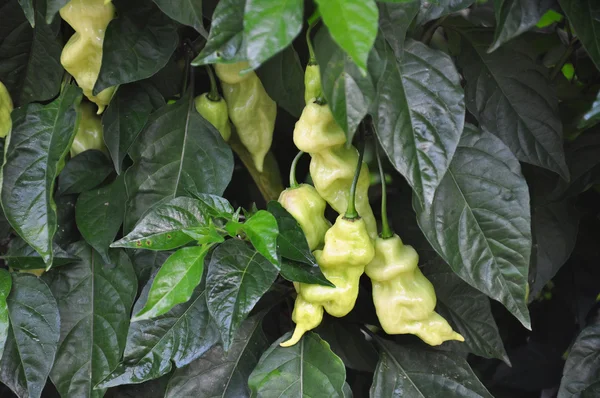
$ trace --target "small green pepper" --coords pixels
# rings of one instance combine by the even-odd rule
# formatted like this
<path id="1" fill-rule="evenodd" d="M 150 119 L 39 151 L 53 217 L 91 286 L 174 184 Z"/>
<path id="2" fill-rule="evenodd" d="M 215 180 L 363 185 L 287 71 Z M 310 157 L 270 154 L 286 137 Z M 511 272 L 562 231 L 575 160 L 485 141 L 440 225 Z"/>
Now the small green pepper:
<path id="1" fill-rule="evenodd" d="M 13 104 L 10 95 L 8 91 L 2 82 L 0 82 L 0 138 L 6 137 L 10 133 L 12 126 L 11 113 L 13 109 Z"/>
<path id="2" fill-rule="evenodd" d="M 231 125 L 230 127 L 227 104 L 223 98 L 219 97 L 219 99 L 215 100 L 209 98 L 209 93 L 205 93 L 195 97 L 195 107 L 202 117 L 212 124 L 219 132 L 225 141 L 229 140 L 231 136 Z"/>

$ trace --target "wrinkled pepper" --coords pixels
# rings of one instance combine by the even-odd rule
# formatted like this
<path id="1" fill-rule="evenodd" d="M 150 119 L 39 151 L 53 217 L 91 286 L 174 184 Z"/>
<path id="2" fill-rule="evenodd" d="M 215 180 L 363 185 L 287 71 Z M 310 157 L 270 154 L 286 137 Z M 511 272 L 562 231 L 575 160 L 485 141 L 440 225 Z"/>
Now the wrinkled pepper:
<path id="1" fill-rule="evenodd" d="M 109 23 L 115 16 L 115 8 L 111 1 L 99 0 L 72 0 L 59 10 L 61 17 L 73 28 L 75 32 L 64 47 L 61 56 L 61 64 L 75 79 L 86 97 L 98 106 L 98 114 L 101 114 L 110 101 L 117 87 L 108 87 L 96 95 L 91 94 L 98 77 L 102 61 L 102 50 L 105 32 Z"/>
<path id="2" fill-rule="evenodd" d="M 242 143 L 251 155 L 256 168 L 259 172 L 263 172 L 264 159 L 271 146 L 277 110 L 276 104 L 269 96 L 265 90 L 259 78 L 254 71 L 247 71 L 243 75 L 239 73 L 249 68 L 247 61 L 233 64 L 215 64 L 215 71 L 222 84 L 223 94 L 229 110 L 229 116 L 236 129 Z"/>
<path id="3" fill-rule="evenodd" d="M 9 93 L 4 84 L 0 81 L 0 138 L 4 138 L 11 132 L 12 126 L 11 113 L 13 109 L 13 103 Z"/>
<path id="4" fill-rule="evenodd" d="M 93 149 L 102 151 L 107 154 L 107 150 L 103 140 L 103 129 L 101 119 L 94 111 L 95 106 L 88 102 L 82 102 L 80 105 L 80 111 L 81 113 L 79 126 L 70 150 L 71 158 L 85 151 Z"/>
<path id="5" fill-rule="evenodd" d="M 227 104 L 223 98 L 215 99 L 209 98 L 209 93 L 205 93 L 195 97 L 195 107 L 199 114 L 217 129 L 225 141 L 229 140 L 231 136 L 231 127 L 229 123 L 229 118 Z"/>

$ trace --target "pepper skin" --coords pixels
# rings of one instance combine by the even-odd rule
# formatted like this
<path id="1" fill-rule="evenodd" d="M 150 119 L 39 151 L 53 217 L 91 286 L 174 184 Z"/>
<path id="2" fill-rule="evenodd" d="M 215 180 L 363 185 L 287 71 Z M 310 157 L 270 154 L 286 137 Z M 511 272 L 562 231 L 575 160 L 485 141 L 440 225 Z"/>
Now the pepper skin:
<path id="1" fill-rule="evenodd" d="M 11 132 L 12 126 L 11 113 L 13 109 L 13 104 L 12 100 L 8 91 L 2 82 L 0 82 L 0 138 L 4 138 Z"/>
<path id="2" fill-rule="evenodd" d="M 223 95 L 227 103 L 230 117 L 238 133 L 240 140 L 252 156 L 256 168 L 259 172 L 263 172 L 264 160 L 271 146 L 277 110 L 276 104 L 269 96 L 265 90 L 259 78 L 254 71 L 249 71 L 240 76 L 240 72 L 250 67 L 247 62 L 232 64 L 215 64 L 215 71 L 222 83 Z"/>
<path id="3" fill-rule="evenodd" d="M 217 129 L 225 141 L 229 141 L 231 134 L 231 127 L 229 123 L 229 118 L 227 104 L 223 98 L 219 98 L 219 100 L 211 100 L 208 96 L 209 93 L 205 93 L 195 97 L 195 107 L 199 114 Z"/>
<path id="4" fill-rule="evenodd" d="M 304 77 L 305 89 L 305 103 L 308 104 L 314 100 L 322 95 L 322 90 L 320 73 L 320 69 L 318 64 L 311 64 L 309 63 L 306 68 Z"/>
<path id="5" fill-rule="evenodd" d="M 434 287 L 417 266 L 419 257 L 413 246 L 405 245 L 397 234 L 387 239 L 379 238 L 375 239 L 375 256 L 365 269 L 365 273 L 369 276 L 372 281 L 373 300 L 380 323 L 385 332 L 389 334 L 415 334 L 426 343 L 433 346 L 441 344 L 445 341 L 452 340 L 464 341 L 464 337 L 455 332 L 445 319 L 434 311 L 436 304 L 436 299 Z"/>
<path id="6" fill-rule="evenodd" d="M 81 115 L 78 129 L 70 150 L 71 157 L 73 157 L 84 151 L 92 149 L 100 150 L 107 154 L 107 150 L 103 140 L 103 129 L 101 119 L 94 111 L 94 105 L 83 101 L 80 105 L 80 109 Z"/>
<path id="7" fill-rule="evenodd" d="M 98 114 L 101 114 L 110 101 L 117 87 L 106 88 L 97 95 L 93 95 L 92 91 L 98 77 L 102 61 L 102 49 L 106 28 L 115 15 L 115 7 L 110 1 L 100 0 L 72 0 L 59 10 L 61 17 L 76 31 L 65 45 L 61 55 L 61 64 L 75 79 L 86 97 L 98 105 Z"/>
<path id="8" fill-rule="evenodd" d="M 296 187 L 284 190 L 280 195 L 278 201 L 296 220 L 305 234 L 311 251 L 322 246 L 326 232 L 330 228 L 331 224 L 324 216 L 326 203 L 312 186 L 307 184 L 301 184 Z"/>

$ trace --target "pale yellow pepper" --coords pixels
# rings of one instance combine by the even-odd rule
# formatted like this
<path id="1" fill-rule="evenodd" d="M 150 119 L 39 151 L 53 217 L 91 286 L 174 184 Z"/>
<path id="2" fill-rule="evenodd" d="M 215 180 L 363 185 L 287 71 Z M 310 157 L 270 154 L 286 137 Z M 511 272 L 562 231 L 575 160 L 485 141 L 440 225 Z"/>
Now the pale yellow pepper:
<path id="1" fill-rule="evenodd" d="M 13 103 L 9 93 L 4 84 L 0 81 L 0 138 L 4 138 L 11 132 L 12 126 L 11 113 L 13 109 Z"/>
<path id="2" fill-rule="evenodd" d="M 70 150 L 71 158 L 87 150 L 99 150 L 108 155 L 108 152 L 103 139 L 103 128 L 101 119 L 95 112 L 95 106 L 88 102 L 82 102 L 79 107 L 81 112 L 79 126 Z"/>

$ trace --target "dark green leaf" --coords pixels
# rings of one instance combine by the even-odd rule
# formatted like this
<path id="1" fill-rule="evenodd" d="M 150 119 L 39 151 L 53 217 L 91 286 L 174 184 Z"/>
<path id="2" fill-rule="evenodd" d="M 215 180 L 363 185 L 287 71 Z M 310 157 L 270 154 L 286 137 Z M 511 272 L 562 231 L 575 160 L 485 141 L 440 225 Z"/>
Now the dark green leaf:
<path id="1" fill-rule="evenodd" d="M 506 146 L 496 137 L 486 132 L 481 132 L 472 126 L 467 125 L 449 169 L 434 195 L 432 205 L 424 208 L 415 196 L 413 202 L 420 227 L 432 246 L 461 278 L 490 297 L 501 302 L 525 327 L 530 328 L 530 320 L 526 302 L 527 280 L 532 241 L 528 188 L 518 161 Z"/>
<path id="2" fill-rule="evenodd" d="M 494 41 L 489 50 L 490 52 L 495 50 L 503 44 L 515 37 L 529 30 L 536 25 L 545 12 L 553 5 L 554 0 L 496 0 L 494 4 L 496 19 L 496 23 Z"/>
<path id="3" fill-rule="evenodd" d="M 371 0 L 316 0 L 323 20 L 335 42 L 347 53 L 362 72 L 366 73 L 369 54 L 377 35 L 378 25 L 378 10 L 375 1 Z"/>
<path id="4" fill-rule="evenodd" d="M 109 160 L 105 154 L 98 150 L 87 150 L 70 159 L 60 173 L 58 181 L 58 193 L 61 195 L 80 193 L 94 188 L 103 182 L 113 170 Z"/>
<path id="5" fill-rule="evenodd" d="M 407 180 L 421 201 L 431 203 L 436 189 L 444 176 L 456 149 L 463 129 L 465 111 L 464 96 L 458 73 L 450 57 L 439 51 L 431 49 L 419 42 L 407 39 L 400 60 L 398 56 L 399 50 L 386 45 L 385 54 L 387 65 L 383 74 L 378 79 L 378 102 L 374 117 L 376 132 L 382 147 L 393 165 Z"/>
<path id="6" fill-rule="evenodd" d="M 128 0 L 127 5 L 122 7 L 117 7 L 119 17 L 111 21 L 106 29 L 103 47 L 102 65 L 93 91 L 94 95 L 108 87 L 141 80 L 152 76 L 166 65 L 177 46 L 178 42 L 177 26 L 166 15 L 162 13 L 154 3 L 142 0 Z"/>
<path id="7" fill-rule="evenodd" d="M 242 241 L 235 239 L 230 239 L 218 246 L 213 253 L 208 270 L 207 281 L 207 302 L 209 311 L 219 328 L 225 351 L 229 350 L 238 328 L 258 301 L 267 291 L 277 277 L 278 272 L 269 261 Z"/>
<path id="8" fill-rule="evenodd" d="M 24 14 L 31 25 L 33 28 L 35 25 L 35 16 L 33 0 L 18 0 Z"/>
<path id="9" fill-rule="evenodd" d="M 404 43 L 407 31 L 410 27 L 411 23 L 419 11 L 419 1 L 411 0 L 397 4 L 379 4 L 380 20 L 380 28 L 386 39 L 390 44 L 397 58 L 401 60 L 404 48 Z"/>
<path id="10" fill-rule="evenodd" d="M 289 212 L 277 201 L 270 201 L 267 206 L 267 210 L 275 217 L 278 226 L 279 234 L 277 240 L 278 250 L 282 257 L 313 266 L 317 265 L 316 259 L 310 250 L 307 240 L 299 224 Z"/>
<path id="11" fill-rule="evenodd" d="M 170 311 L 175 305 L 187 302 L 192 296 L 196 287 L 200 282 L 204 268 L 204 260 L 212 245 L 202 245 L 204 246 L 187 247 L 179 249 L 167 259 L 158 272 L 152 284 L 145 306 L 132 318 L 132 322 L 150 319 L 164 314 Z"/>
<path id="12" fill-rule="evenodd" d="M 269 346 L 262 330 L 262 315 L 259 314 L 248 319 L 242 323 L 229 351 L 225 353 L 221 346 L 214 346 L 200 358 L 183 368 L 176 370 L 170 380 L 165 397 L 169 398 L 192 397 L 234 397 L 238 398 L 249 397 L 248 378 L 258 361 L 263 351 Z"/>
<path id="13" fill-rule="evenodd" d="M 421 346 L 401 346 L 382 339 L 376 338 L 381 348 L 379 362 L 376 369 L 370 392 L 371 397 L 399 398 L 403 397 L 426 398 L 437 396 L 448 398 L 493 398 L 468 365 L 467 361 L 456 354 L 432 349 Z"/>
<path id="14" fill-rule="evenodd" d="M 562 141 L 562 125 L 559 117 L 557 99 L 545 75 L 545 71 L 527 55 L 505 46 L 490 54 L 486 53 L 490 42 L 491 31 L 474 28 L 467 28 L 459 30 L 465 40 L 461 41 L 462 52 L 459 58 L 467 82 L 466 89 L 467 104 L 469 111 L 475 115 L 483 128 L 500 137 L 510 148 L 519 160 L 552 170 L 567 180 L 569 175 L 565 162 Z"/>
<path id="15" fill-rule="evenodd" d="M 434 1 L 425 1 L 421 2 L 421 8 L 416 20 L 418 25 L 422 25 L 430 21 L 467 8 L 475 2 L 475 0 L 436 0 Z"/>
<path id="16" fill-rule="evenodd" d="M 46 0 L 46 23 L 49 24 L 53 21 L 55 16 L 62 7 L 66 5 L 69 1 L 70 0 Z"/>
<path id="17" fill-rule="evenodd" d="M 41 269 L 47 267 L 39 254 L 30 246 L 25 241 L 18 237 L 14 237 L 11 241 L 8 250 L 5 255 L 1 256 L 6 262 L 9 267 L 22 270 Z M 53 267 L 65 265 L 79 259 L 77 256 L 67 252 L 55 243 L 53 243 L 53 250 L 54 254 Z"/>
<path id="18" fill-rule="evenodd" d="M 74 194 L 70 195 L 56 195 L 55 199 L 57 210 L 57 223 L 58 225 L 54 240 L 56 244 L 66 247 L 70 244 L 81 240 L 81 236 L 77 228 L 75 217 L 75 208 L 78 195 Z"/>
<path id="19" fill-rule="evenodd" d="M 150 96 L 141 84 L 128 84 L 120 87 L 111 101 L 110 105 L 104 113 L 102 117 L 102 122 L 104 133 L 104 140 L 113 161 L 115 169 L 119 175 L 122 171 L 122 164 L 129 149 L 143 128 L 147 121 L 153 108 Z"/>
<path id="20" fill-rule="evenodd" d="M 214 12 L 209 37 L 207 43 L 197 57 L 192 61 L 192 65 L 197 66 L 215 63 L 228 63 L 246 60 L 246 51 L 244 37 L 244 11 L 247 0 L 220 0 L 217 5 Z"/>
<path id="21" fill-rule="evenodd" d="M 128 257 L 123 251 L 111 251 L 112 258 L 110 263 L 104 262 L 99 254 L 84 242 L 78 242 L 72 246 L 73 252 L 82 259 L 76 263 L 45 274 L 44 277 L 58 303 L 60 314 L 60 341 L 55 363 L 50 374 L 52 381 L 62 396 L 85 397 L 103 397 L 105 390 L 94 390 L 95 384 L 102 380 L 118 363 L 125 344 L 129 322 L 129 316 L 137 290 L 137 282 L 134 270 Z"/>
<path id="22" fill-rule="evenodd" d="M 110 263 L 109 252 L 109 247 L 112 242 L 119 231 L 123 222 L 126 198 L 127 198 L 123 176 L 120 176 L 110 184 L 95 190 L 82 193 L 77 200 L 76 209 L 76 222 L 79 230 L 84 238 L 102 257 L 106 262 Z"/>
<path id="23" fill-rule="evenodd" d="M 301 32 L 303 23 L 303 0 L 286 0 L 274 2 L 270 0 L 246 0 L 243 24 L 247 50 L 247 57 L 251 68 L 257 68 L 264 62 L 290 45 L 295 37 Z"/>
<path id="24" fill-rule="evenodd" d="M 597 16 L 600 11 L 600 3 L 594 0 L 559 0 L 559 4 L 569 21 L 569 26 L 572 28 L 597 68 L 600 70 L 600 36 L 598 33 L 600 30 L 600 18 Z"/>
<path id="25" fill-rule="evenodd" d="M 60 20 L 56 20 L 51 25 L 47 25 L 39 9 L 35 12 L 36 22 L 36 27 L 32 28 L 24 17 L 23 12 L 16 1 L 5 1 L 0 7 L 0 15 L 2 15 L 2 22 L 0 26 L 0 66 L 0 79 L 6 86 L 16 106 L 20 106 L 36 101 L 44 101 L 52 99 L 58 94 L 64 70 L 60 62 L 62 46 L 58 36 L 60 24 Z"/>
<path id="26" fill-rule="evenodd" d="M 581 117 L 577 126 L 578 129 L 584 130 L 594 126 L 600 123 L 600 91 L 591 105 Z"/>
<path id="27" fill-rule="evenodd" d="M 232 221 L 227 225 L 236 225 L 237 233 L 244 232 L 252 244 L 259 253 L 272 263 L 275 267 L 280 268 L 280 260 L 277 249 L 278 237 L 279 236 L 278 223 L 274 216 L 270 213 L 264 210 L 260 210 L 252 215 L 242 224 Z"/>
<path id="28" fill-rule="evenodd" d="M 322 397 L 341 398 L 345 396 L 342 391 L 346 376 L 346 371 L 342 360 L 332 352 L 328 344 L 315 333 L 307 332 L 297 344 L 291 347 L 283 348 L 278 344 L 290 338 L 291 333 L 286 334 L 272 344 L 270 348 L 265 351 L 249 378 L 248 383 L 252 392 L 252 397 L 270 398 L 275 397 Z"/>
<path id="29" fill-rule="evenodd" d="M 174 104 L 168 105 L 153 114 L 129 152 L 135 164 L 126 171 L 126 183 L 129 200 L 127 206 L 125 222 L 125 232 L 131 231 L 136 223 L 149 208 L 163 200 L 167 200 L 193 192 L 221 195 L 230 181 L 233 170 L 233 157 L 231 149 L 223 140 L 219 132 L 208 122 L 200 116 L 193 106 L 191 95 L 186 94 L 183 98 Z"/>
<path id="30" fill-rule="evenodd" d="M 18 234 L 32 246 L 42 257 L 47 264 L 52 264 L 52 240 L 57 228 L 57 216 L 53 196 L 55 179 L 61 170 L 78 126 L 77 106 L 81 100 L 81 90 L 73 85 L 67 85 L 59 98 L 47 105 L 33 104 L 17 109 L 12 113 L 13 125 L 2 169 L 2 190 L 1 194 L 2 206 L 7 219 Z"/>
<path id="31" fill-rule="evenodd" d="M 592 387 L 593 384 L 597 384 L 600 380 L 600 322 L 595 322 L 581 331 L 570 351 L 563 370 L 563 374 L 558 394 L 558 398 L 584 397 L 588 395 L 583 394 L 590 387 L 598 389 L 597 385 Z M 590 393 L 590 397 L 595 396 Z"/>
<path id="32" fill-rule="evenodd" d="M 326 279 L 318 265 L 309 265 L 305 263 L 286 259 L 282 259 L 280 274 L 284 278 L 293 282 L 299 282 L 311 284 L 315 284 L 334 287 L 332 283 Z"/>
<path id="33" fill-rule="evenodd" d="M 218 330 L 212 322 L 207 308 L 204 282 L 195 289 L 191 299 L 185 303 L 176 306 L 166 314 L 154 319 L 135 322 L 130 325 L 123 361 L 99 386 L 103 388 L 132 383 L 139 383 L 159 377 L 171 371 L 173 361 L 177 367 L 183 367 L 202 355 L 218 342 L 219 336 Z M 140 297 L 134 307 L 134 313 L 139 311 L 145 304 L 152 281 L 151 279 L 144 288 Z"/>
<path id="34" fill-rule="evenodd" d="M 132 263 L 137 276 L 138 284 L 138 288 L 140 289 L 145 286 L 152 275 L 163 265 L 166 260 L 173 252 L 169 251 L 151 251 L 141 249 L 143 250 L 134 250 L 131 256 Z"/>
<path id="35" fill-rule="evenodd" d="M 10 325 L 8 336 L 0 364 L 0 380 L 19 397 L 40 398 L 56 356 L 60 334 L 60 322 L 59 311 L 56 301 L 47 285 L 40 279 L 32 275 L 13 273 L 12 278 L 12 288 L 7 300 Z"/>
<path id="36" fill-rule="evenodd" d="M 109 390 L 106 396 L 112 398 L 164 398 L 171 374 L 167 374 L 155 379 L 138 384 L 121 385 Z"/>
<path id="37" fill-rule="evenodd" d="M 185 25 L 191 26 L 203 36 L 206 37 L 208 36 L 203 24 L 202 1 L 190 0 L 153 0 L 164 13 L 174 20 Z"/>
<path id="38" fill-rule="evenodd" d="M 0 359 L 2 356 L 9 331 L 9 324 L 10 326 L 8 307 L 7 302 L 7 298 L 11 290 L 12 284 L 12 279 L 10 274 L 7 270 L 1 269 L 0 272 Z"/>
<path id="39" fill-rule="evenodd" d="M 600 182 L 600 133 L 589 131 L 577 138 L 572 144 L 567 147 L 566 156 L 571 178 L 569 182 L 559 181 L 557 189 L 557 195 L 564 197 L 568 197 L 575 196 L 587 190 L 595 184 Z"/>
<path id="40" fill-rule="evenodd" d="M 235 211 L 234 209 L 228 200 L 222 197 L 216 195 L 194 192 L 189 192 L 193 197 L 199 200 L 199 203 L 202 209 L 202 213 L 208 216 L 212 217 L 230 219 Z"/>

